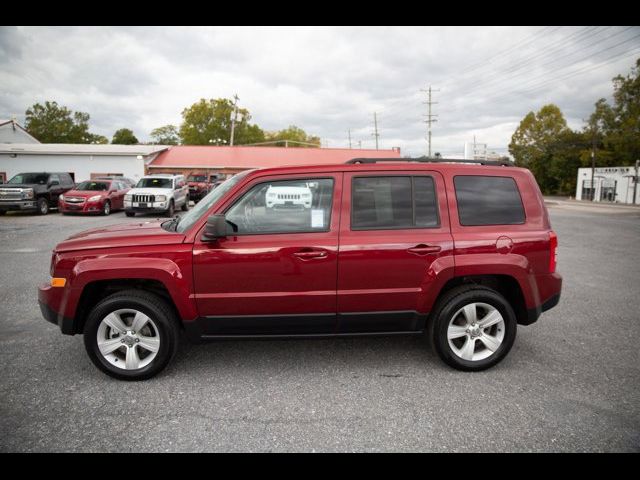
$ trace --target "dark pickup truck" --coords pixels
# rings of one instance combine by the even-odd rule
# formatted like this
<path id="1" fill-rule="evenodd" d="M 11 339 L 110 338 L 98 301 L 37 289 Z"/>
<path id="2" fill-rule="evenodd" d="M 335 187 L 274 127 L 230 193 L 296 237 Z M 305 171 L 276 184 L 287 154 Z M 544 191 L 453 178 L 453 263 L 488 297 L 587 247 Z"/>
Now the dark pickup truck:
<path id="1" fill-rule="evenodd" d="M 45 216 L 51 208 L 57 208 L 59 196 L 75 187 L 71 174 L 63 172 L 38 172 L 36 173 L 20 173 L 11 178 L 7 183 L 0 186 L 0 215 L 4 215 L 8 211 L 33 211 Z"/>

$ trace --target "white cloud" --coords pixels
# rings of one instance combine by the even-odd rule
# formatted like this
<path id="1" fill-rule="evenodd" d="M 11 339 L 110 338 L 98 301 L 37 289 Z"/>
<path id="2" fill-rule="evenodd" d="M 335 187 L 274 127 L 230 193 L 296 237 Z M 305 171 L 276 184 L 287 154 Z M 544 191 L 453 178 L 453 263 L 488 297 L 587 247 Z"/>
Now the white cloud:
<path id="1" fill-rule="evenodd" d="M 433 126 L 433 151 L 461 154 L 464 142 L 475 138 L 495 149 L 505 149 L 521 117 L 549 102 L 558 103 L 572 127 L 579 127 L 598 98 L 612 95 L 611 77 L 628 73 L 640 51 L 639 27 L 418 27 L 412 28 L 230 27 L 120 28 L 92 27 L 62 28 L 0 27 L 0 117 L 22 114 L 32 103 L 50 100 L 90 114 L 92 131 L 111 137 L 116 129 L 129 126 L 143 140 L 153 128 L 169 123 L 180 124 L 182 109 L 201 98 L 240 96 L 241 106 L 249 109 L 255 122 L 267 130 L 295 124 L 320 137 L 331 146 L 347 146 L 347 129 L 351 129 L 354 146 L 373 147 L 373 111 L 378 111 L 381 147 L 401 146 L 405 153 L 419 155 L 426 152 L 425 95 L 419 90 L 432 83 L 438 123 Z"/>

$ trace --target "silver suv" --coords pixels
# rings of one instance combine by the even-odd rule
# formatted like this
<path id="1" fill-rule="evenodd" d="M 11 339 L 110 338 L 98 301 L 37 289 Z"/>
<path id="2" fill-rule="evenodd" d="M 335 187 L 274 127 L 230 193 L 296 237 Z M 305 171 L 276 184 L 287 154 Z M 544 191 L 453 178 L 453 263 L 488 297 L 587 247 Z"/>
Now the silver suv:
<path id="1" fill-rule="evenodd" d="M 189 206 L 189 193 L 187 184 L 184 175 L 162 174 L 155 174 L 142 177 L 135 186 L 125 194 L 124 205 L 126 216 L 133 217 L 137 213 L 157 213 L 161 212 L 170 217 L 174 215 L 175 209 L 180 208 L 184 211 L 187 211 Z"/>

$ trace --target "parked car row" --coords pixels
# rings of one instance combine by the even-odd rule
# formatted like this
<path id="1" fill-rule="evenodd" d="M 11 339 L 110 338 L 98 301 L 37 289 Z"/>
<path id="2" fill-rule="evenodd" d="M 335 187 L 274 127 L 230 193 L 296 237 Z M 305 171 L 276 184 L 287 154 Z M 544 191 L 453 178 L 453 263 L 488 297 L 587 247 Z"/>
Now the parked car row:
<path id="1" fill-rule="evenodd" d="M 70 174 L 65 172 L 39 172 L 35 173 L 21 173 L 16 175 L 0 188 L 0 216 L 9 211 L 29 211 L 42 215 L 48 214 L 51 209 L 56 209 L 63 214 L 97 214 L 108 215 L 115 210 L 124 210 L 127 216 L 133 216 L 137 213 L 158 213 L 173 217 L 175 209 L 189 210 L 189 188 L 183 175 L 159 174 L 144 176 L 136 184 L 126 177 L 112 176 L 100 177 L 75 184 Z"/>

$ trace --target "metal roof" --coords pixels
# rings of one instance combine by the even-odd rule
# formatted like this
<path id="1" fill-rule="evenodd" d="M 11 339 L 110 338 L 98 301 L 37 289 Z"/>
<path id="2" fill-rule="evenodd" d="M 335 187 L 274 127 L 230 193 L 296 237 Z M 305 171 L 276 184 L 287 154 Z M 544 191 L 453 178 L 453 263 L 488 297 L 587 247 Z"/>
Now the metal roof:
<path id="1" fill-rule="evenodd" d="M 243 169 L 303 165 L 332 165 L 339 164 L 356 157 L 383 158 L 394 157 L 401 158 L 399 150 L 350 149 L 346 148 L 295 148 L 273 147 L 243 146 L 172 146 L 157 156 L 147 167 L 152 168 L 184 168 L 188 169 L 237 168 Z"/>
<path id="2" fill-rule="evenodd" d="M 30 154 L 71 155 L 122 155 L 135 156 L 140 155 L 147 156 L 167 149 L 167 146 L 159 145 L 123 145 L 101 144 L 30 144 L 0 143 L 0 153 Z"/>

